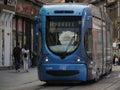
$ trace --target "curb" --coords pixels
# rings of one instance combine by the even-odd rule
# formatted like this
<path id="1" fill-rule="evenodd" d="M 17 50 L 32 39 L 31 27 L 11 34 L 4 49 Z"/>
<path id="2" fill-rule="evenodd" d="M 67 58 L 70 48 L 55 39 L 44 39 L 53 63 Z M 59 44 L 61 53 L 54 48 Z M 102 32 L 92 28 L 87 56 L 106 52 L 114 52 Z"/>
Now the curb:
<path id="1" fill-rule="evenodd" d="M 8 67 L 3 66 L 1 68 L 0 66 L 0 70 L 11 70 L 15 68 L 12 66 L 6 66 Z"/>

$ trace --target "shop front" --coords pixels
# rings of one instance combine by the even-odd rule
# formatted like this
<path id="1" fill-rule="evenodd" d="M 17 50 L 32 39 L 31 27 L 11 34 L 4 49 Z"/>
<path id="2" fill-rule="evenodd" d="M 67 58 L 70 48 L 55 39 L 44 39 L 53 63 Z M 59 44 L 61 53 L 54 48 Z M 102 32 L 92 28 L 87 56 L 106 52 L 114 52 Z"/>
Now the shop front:
<path id="1" fill-rule="evenodd" d="M 26 45 L 30 51 L 30 59 L 32 58 L 33 46 L 33 31 L 34 33 L 33 29 L 34 31 L 33 26 L 34 28 L 33 24 L 34 26 L 33 20 L 34 18 L 35 8 L 33 4 L 29 2 L 27 2 L 23 0 L 18 0 L 16 6 L 16 13 L 13 18 L 13 34 L 12 36 L 13 40 L 12 44 L 13 42 L 13 46 L 14 48 L 19 41 L 21 48 L 25 46 L 23 45 Z"/>

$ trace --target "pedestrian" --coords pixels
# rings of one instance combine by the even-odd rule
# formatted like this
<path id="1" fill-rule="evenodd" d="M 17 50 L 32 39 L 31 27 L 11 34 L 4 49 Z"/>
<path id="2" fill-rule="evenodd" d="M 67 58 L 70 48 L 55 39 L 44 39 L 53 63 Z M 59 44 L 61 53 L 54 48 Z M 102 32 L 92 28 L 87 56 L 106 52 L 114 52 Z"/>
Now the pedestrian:
<path id="1" fill-rule="evenodd" d="M 115 62 L 116 54 L 114 54 L 113 59 L 113 65 L 115 65 Z"/>
<path id="2" fill-rule="evenodd" d="M 16 47 L 14 47 L 13 52 L 14 60 L 15 68 L 16 72 L 20 72 L 20 62 L 21 50 L 19 42 L 18 44 L 17 42 Z"/>
<path id="3" fill-rule="evenodd" d="M 31 60 L 32 66 L 33 67 L 37 65 L 37 60 L 36 62 L 37 56 L 37 54 L 34 50 L 32 54 L 33 56 Z"/>
<path id="4" fill-rule="evenodd" d="M 116 56 L 115 59 L 115 65 L 118 65 L 118 56 Z"/>
<path id="5" fill-rule="evenodd" d="M 22 49 L 23 61 L 23 68 L 25 72 L 28 72 L 29 64 L 29 51 L 26 46 L 26 44 Z"/>
<path id="6" fill-rule="evenodd" d="M 118 65 L 120 65 L 120 55 L 118 58 Z"/>

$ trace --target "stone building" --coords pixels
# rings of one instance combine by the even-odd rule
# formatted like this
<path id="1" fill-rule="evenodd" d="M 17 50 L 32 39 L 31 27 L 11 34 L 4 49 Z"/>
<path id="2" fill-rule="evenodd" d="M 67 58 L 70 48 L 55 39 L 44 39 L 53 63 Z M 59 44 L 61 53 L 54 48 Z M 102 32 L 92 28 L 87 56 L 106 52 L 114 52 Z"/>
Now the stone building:
<path id="1" fill-rule="evenodd" d="M 12 65 L 12 20 L 15 13 L 16 0 L 7 0 L 9 1 L 5 0 L 0 0 L 0 67 L 7 66 L 5 67 L 10 66 Z"/>
<path id="2" fill-rule="evenodd" d="M 42 4 L 43 3 L 38 1 L 40 0 L 0 0 L 0 67 L 9 67 L 13 66 L 14 59 L 12 54 L 13 52 L 13 47 L 15 47 L 17 42 L 19 42 L 21 47 L 22 47 L 26 44 L 30 51 L 30 60 L 32 57 L 33 48 L 34 36 L 34 16 L 37 15 L 38 15 L 40 7 Z"/>
<path id="3" fill-rule="evenodd" d="M 13 47 L 14 47 L 17 45 L 15 44 L 19 42 L 21 47 L 24 47 L 22 46 L 26 45 L 30 51 L 30 59 L 31 57 L 31 53 L 33 50 L 33 43 L 32 45 L 33 41 L 33 29 L 34 31 L 33 27 L 34 23 L 33 25 L 33 21 L 35 14 L 36 11 L 34 10 L 36 10 L 33 4 L 31 3 L 33 2 L 29 2 L 25 0 L 17 0 L 15 12 L 15 14 L 13 18 L 13 33 L 12 38 L 13 36 L 13 40 L 12 44 L 13 42 Z"/>

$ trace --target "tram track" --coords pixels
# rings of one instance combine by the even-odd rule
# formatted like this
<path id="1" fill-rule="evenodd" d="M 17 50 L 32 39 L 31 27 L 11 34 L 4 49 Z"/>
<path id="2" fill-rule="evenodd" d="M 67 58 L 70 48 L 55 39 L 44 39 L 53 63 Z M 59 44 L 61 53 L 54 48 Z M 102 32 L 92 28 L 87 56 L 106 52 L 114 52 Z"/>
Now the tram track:
<path id="1" fill-rule="evenodd" d="M 50 90 L 57 90 L 52 88 L 54 87 L 51 88 L 53 89 L 50 89 L 47 87 L 40 87 L 36 89 L 33 90 L 46 90 L 48 88 Z M 68 90 L 74 87 L 72 86 L 70 87 L 65 87 L 61 89 L 60 88 L 60 87 L 56 89 L 59 90 Z"/>
<path id="2" fill-rule="evenodd" d="M 69 84 L 71 85 L 66 84 L 68 85 L 64 84 L 59 84 L 55 85 L 57 84 L 53 85 L 54 84 L 50 85 L 45 84 L 33 90 L 49 90 L 47 89 L 52 90 L 57 90 L 55 89 L 60 90 L 68 90 L 74 87 L 76 86 L 74 85 Z M 58 89 L 58 87 L 59 87 L 59 88 Z"/>

